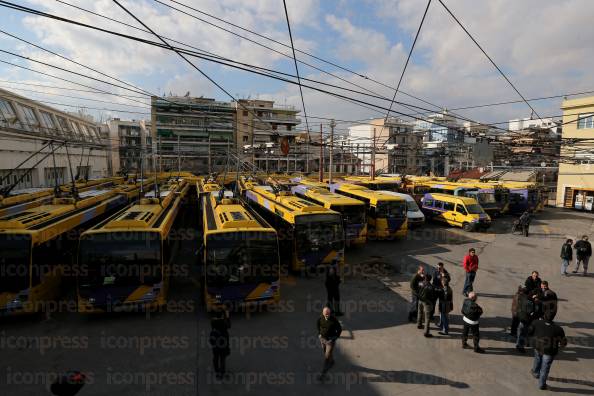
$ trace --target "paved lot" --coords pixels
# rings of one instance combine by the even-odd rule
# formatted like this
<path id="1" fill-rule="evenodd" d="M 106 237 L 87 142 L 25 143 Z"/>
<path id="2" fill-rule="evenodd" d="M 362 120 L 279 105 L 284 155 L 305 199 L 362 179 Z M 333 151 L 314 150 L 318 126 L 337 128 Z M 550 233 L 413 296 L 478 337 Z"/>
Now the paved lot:
<path id="1" fill-rule="evenodd" d="M 176 279 L 170 311 L 147 316 L 125 314 L 86 318 L 67 312 L 57 313 L 47 320 L 29 318 L 0 322 L 1 367 L 0 372 L 0 395 L 43 394 L 47 382 L 57 370 L 77 369 L 89 373 L 92 380 L 79 395 L 241 395 L 300 395 L 307 394 L 424 395 L 428 393 L 482 395 L 541 394 L 530 374 L 531 354 L 519 355 L 507 333 L 509 323 L 511 296 L 532 270 L 538 270 L 561 299 L 557 320 L 564 328 L 571 342 L 553 364 L 549 383 L 551 391 L 569 394 L 594 394 L 594 277 L 560 277 L 559 251 L 564 238 L 593 233 L 594 218 L 583 214 L 549 209 L 536 217 L 529 238 L 509 235 L 511 219 L 500 219 L 489 233 L 468 233 L 431 225 L 413 232 L 406 241 L 369 243 L 366 247 L 349 251 L 347 258 L 350 265 L 341 292 L 347 313 L 341 319 L 344 329 L 336 355 L 337 362 L 325 384 L 316 379 L 323 362 L 314 327 L 325 295 L 322 278 L 303 279 L 290 276 L 284 278 L 283 301 L 275 311 L 232 315 L 232 354 L 228 360 L 229 375 L 222 381 L 215 380 L 212 372 L 210 351 L 207 345 L 208 321 L 200 306 L 196 305 L 197 290 L 190 278 Z M 434 339 L 425 339 L 415 325 L 406 323 L 409 273 L 420 263 L 433 266 L 442 260 L 452 275 L 455 303 L 450 337 L 439 336 L 434 328 Z M 480 267 L 475 284 L 485 314 L 481 321 L 482 345 L 488 352 L 482 356 L 460 348 L 461 319 L 459 314 L 463 276 L 460 260 L 469 247 L 475 247 L 480 257 Z M 193 263 L 193 248 L 190 244 L 179 252 L 179 262 Z"/>

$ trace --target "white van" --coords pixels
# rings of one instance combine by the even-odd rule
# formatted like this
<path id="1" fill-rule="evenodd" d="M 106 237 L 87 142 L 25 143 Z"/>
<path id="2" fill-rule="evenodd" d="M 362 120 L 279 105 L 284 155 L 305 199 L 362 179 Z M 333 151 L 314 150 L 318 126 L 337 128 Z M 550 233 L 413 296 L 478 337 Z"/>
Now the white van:
<path id="1" fill-rule="evenodd" d="M 413 197 L 407 194 L 394 192 L 390 191 L 381 191 L 384 193 L 400 197 L 406 200 L 407 206 L 407 212 L 408 228 L 413 228 L 422 225 L 425 221 L 425 216 L 419 208 L 416 202 Z"/>

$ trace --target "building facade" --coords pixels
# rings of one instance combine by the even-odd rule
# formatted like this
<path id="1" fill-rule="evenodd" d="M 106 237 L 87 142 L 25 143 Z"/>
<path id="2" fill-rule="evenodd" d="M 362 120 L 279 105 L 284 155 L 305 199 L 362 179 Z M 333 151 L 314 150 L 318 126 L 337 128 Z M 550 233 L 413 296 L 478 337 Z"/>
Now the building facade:
<path id="1" fill-rule="evenodd" d="M 6 90 L 0 89 L 0 136 L 3 141 L 0 147 L 0 174 L 2 187 L 15 185 L 15 189 L 34 187 L 49 187 L 70 182 L 72 177 L 103 177 L 111 175 L 109 145 L 101 134 L 100 127 L 88 116 L 64 112 Z M 14 168 L 29 158 L 18 170 Z M 68 145 L 57 148 L 64 141 Z"/>
<path id="2" fill-rule="evenodd" d="M 114 118 L 107 123 L 107 128 L 111 150 L 111 158 L 112 168 L 114 173 L 140 172 L 142 166 L 143 171 L 152 171 L 152 138 L 150 128 L 150 124 L 142 120 L 122 120 L 118 118 Z"/>
<path id="3" fill-rule="evenodd" d="M 361 161 L 361 172 L 364 174 L 369 174 L 374 171 L 387 171 L 389 167 L 389 158 L 386 145 L 390 138 L 390 129 L 384 122 L 383 118 L 369 120 L 363 124 L 354 125 L 349 128 L 349 136 L 352 142 L 357 145 L 356 154 Z"/>
<path id="4" fill-rule="evenodd" d="M 518 131 L 527 130 L 533 128 L 546 129 L 555 134 L 559 134 L 561 132 L 561 128 L 560 123 L 556 121 L 551 118 L 535 119 L 531 117 L 529 118 L 525 118 L 519 119 L 509 120 L 508 127 L 509 131 Z"/>
<path id="5" fill-rule="evenodd" d="M 225 166 L 228 148 L 233 147 L 236 115 L 235 103 L 221 102 L 208 98 L 170 96 L 165 98 L 152 97 L 151 104 L 151 131 L 153 147 L 157 157 L 155 166 L 162 171 L 178 169 L 180 167 L 189 171 L 200 173 L 219 171 Z"/>
<path id="6" fill-rule="evenodd" d="M 594 96 L 562 101 L 563 121 L 562 139 L 556 202 L 556 206 L 592 211 L 594 207 Z"/>

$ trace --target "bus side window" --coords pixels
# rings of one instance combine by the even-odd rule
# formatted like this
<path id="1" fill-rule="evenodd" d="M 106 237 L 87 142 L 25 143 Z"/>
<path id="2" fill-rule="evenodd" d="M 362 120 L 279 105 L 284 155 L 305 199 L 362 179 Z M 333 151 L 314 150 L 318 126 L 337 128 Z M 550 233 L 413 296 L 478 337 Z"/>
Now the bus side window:
<path id="1" fill-rule="evenodd" d="M 456 212 L 457 212 L 463 215 L 467 215 L 468 214 L 467 211 L 463 205 L 459 204 L 457 204 L 456 208 Z"/>
<path id="2" fill-rule="evenodd" d="M 423 202 L 423 206 L 430 207 L 432 207 L 434 204 L 434 200 L 432 199 L 425 199 Z"/>
<path id="3" fill-rule="evenodd" d="M 434 207 L 438 209 L 443 209 L 443 205 L 444 203 L 443 201 L 435 200 L 435 204 Z"/>
<path id="4" fill-rule="evenodd" d="M 453 211 L 454 209 L 454 203 L 450 202 L 444 202 L 444 209 L 447 211 Z"/>

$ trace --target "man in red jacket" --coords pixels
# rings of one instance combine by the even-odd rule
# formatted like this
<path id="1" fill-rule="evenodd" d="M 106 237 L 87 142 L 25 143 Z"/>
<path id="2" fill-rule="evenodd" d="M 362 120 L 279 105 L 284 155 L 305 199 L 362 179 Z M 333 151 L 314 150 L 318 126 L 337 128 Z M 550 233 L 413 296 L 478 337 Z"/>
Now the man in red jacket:
<path id="1" fill-rule="evenodd" d="M 473 290 L 473 283 L 475 279 L 476 273 L 478 269 L 479 259 L 476 253 L 474 248 L 470 248 L 468 254 L 464 258 L 462 265 L 466 273 L 464 286 L 463 291 L 463 295 L 467 297 L 469 292 Z"/>

